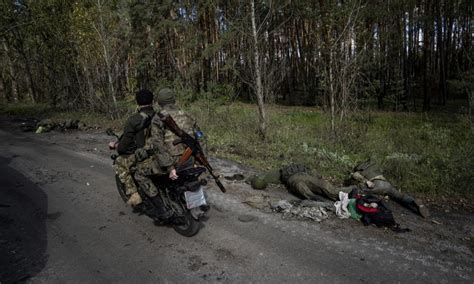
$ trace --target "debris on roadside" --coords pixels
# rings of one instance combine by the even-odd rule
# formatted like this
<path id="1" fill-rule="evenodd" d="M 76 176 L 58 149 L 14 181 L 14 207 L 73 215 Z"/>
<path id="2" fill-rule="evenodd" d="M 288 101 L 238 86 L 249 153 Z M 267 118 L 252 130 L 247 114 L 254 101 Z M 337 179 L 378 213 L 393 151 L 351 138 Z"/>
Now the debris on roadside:
<path id="1" fill-rule="evenodd" d="M 266 207 L 268 207 L 270 197 L 266 195 L 253 195 L 249 197 L 244 201 L 242 202 L 254 208 L 259 209 L 263 209 Z"/>
<path id="2" fill-rule="evenodd" d="M 253 189 L 260 190 L 267 188 L 268 184 L 264 176 L 255 175 L 248 179 L 248 181 Z"/>
<path id="3" fill-rule="evenodd" d="M 224 176 L 224 180 L 225 179 L 229 181 L 240 181 L 245 179 L 245 178 L 243 174 L 235 174 L 231 176 Z"/>
<path id="4" fill-rule="evenodd" d="M 317 222 L 321 222 L 323 220 L 328 218 L 327 207 L 333 206 L 330 204 L 326 204 L 323 202 L 318 202 L 302 204 L 303 203 L 297 200 L 292 202 L 285 200 L 281 200 L 271 205 L 274 211 L 283 214 L 282 218 L 286 220 L 292 220 L 290 219 L 299 220 L 309 220 Z"/>

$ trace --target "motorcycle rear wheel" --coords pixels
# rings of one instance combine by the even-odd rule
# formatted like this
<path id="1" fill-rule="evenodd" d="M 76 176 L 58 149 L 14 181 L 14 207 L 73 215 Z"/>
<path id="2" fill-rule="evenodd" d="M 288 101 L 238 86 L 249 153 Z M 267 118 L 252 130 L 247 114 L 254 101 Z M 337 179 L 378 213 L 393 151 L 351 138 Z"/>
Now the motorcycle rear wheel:
<path id="1" fill-rule="evenodd" d="M 116 182 L 117 189 L 121 197 L 124 202 L 127 202 L 128 198 L 127 199 L 125 184 L 122 183 L 119 178 L 117 174 L 116 176 L 115 174 Z"/>
<path id="2" fill-rule="evenodd" d="M 184 222 L 183 224 L 179 224 L 173 225 L 174 230 L 178 233 L 182 235 L 187 237 L 191 237 L 197 234 L 201 228 L 201 222 L 193 218 L 190 212 L 188 210 L 182 218 Z"/>

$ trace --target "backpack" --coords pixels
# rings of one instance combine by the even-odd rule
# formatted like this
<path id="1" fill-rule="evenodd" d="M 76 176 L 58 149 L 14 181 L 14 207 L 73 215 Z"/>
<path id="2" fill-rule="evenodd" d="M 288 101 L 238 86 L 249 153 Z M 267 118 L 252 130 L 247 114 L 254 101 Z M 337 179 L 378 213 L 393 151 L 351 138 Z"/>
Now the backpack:
<path id="1" fill-rule="evenodd" d="M 361 221 L 366 225 L 374 224 L 378 227 L 393 227 L 397 225 L 395 221 L 392 213 L 379 198 L 369 194 L 365 195 L 359 194 L 355 196 L 356 200 L 356 208 L 362 216 Z"/>
<path id="2" fill-rule="evenodd" d="M 356 199 L 356 209 L 358 213 L 362 215 L 361 220 L 365 226 L 373 224 L 379 227 L 388 227 L 393 231 L 398 233 L 402 233 L 412 231 L 406 227 L 402 229 L 398 223 L 394 219 L 394 217 L 390 209 L 386 207 L 383 201 L 379 198 L 375 196 L 370 194 L 366 194 L 359 188 L 354 188 L 349 194 L 349 199 Z"/>

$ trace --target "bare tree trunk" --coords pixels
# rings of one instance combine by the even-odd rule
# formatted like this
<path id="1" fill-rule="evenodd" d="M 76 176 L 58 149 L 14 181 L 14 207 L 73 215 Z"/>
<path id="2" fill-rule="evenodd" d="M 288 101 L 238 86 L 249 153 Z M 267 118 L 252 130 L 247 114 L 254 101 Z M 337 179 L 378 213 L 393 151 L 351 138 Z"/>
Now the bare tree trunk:
<path id="1" fill-rule="evenodd" d="M 329 88 L 330 102 L 331 122 L 331 133 L 335 138 L 335 121 L 336 117 L 335 102 L 335 87 L 333 71 L 333 53 L 332 48 L 331 48 L 329 56 L 329 64 L 328 68 L 329 72 Z"/>
<path id="2" fill-rule="evenodd" d="M 101 99 L 100 98 L 96 93 L 94 85 L 91 79 L 91 75 L 87 67 L 83 63 L 83 68 L 84 76 L 86 80 L 87 84 L 88 97 L 87 100 L 91 110 L 94 111 L 100 109 L 100 106 L 96 108 L 97 102 L 101 103 Z M 97 98 L 97 100 L 96 104 L 92 102 L 96 100 Z"/>
<path id="3" fill-rule="evenodd" d="M 256 76 L 255 80 L 256 86 L 255 90 L 257 98 L 259 115 L 259 131 L 262 138 L 265 139 L 266 135 L 266 116 L 264 100 L 263 92 L 263 88 L 259 58 L 258 38 L 255 17 L 255 1 L 251 0 L 251 18 L 252 26 L 253 44 L 254 66 L 255 76 Z"/>
<path id="4" fill-rule="evenodd" d="M 113 112 L 112 117 L 114 117 L 117 111 L 117 101 L 115 92 L 114 83 L 111 64 L 111 57 L 109 52 L 109 48 L 107 45 L 106 32 L 103 20 L 101 2 L 101 0 L 97 0 L 98 7 L 100 16 L 99 15 L 100 30 L 97 31 L 101 40 L 103 51 L 103 57 L 106 64 L 106 68 L 108 83 L 108 90 L 109 94 L 112 98 L 113 104 Z"/>
<path id="5" fill-rule="evenodd" d="M 8 68 L 9 69 L 11 85 L 11 98 L 13 102 L 18 102 L 18 85 L 16 79 L 16 73 L 12 62 L 10 56 L 9 49 L 5 41 L 2 41 L 4 50 L 6 55 Z"/>
<path id="6" fill-rule="evenodd" d="M 27 73 L 26 79 L 27 81 L 28 91 L 31 102 L 34 103 L 36 102 L 36 88 L 35 88 L 31 70 L 30 62 L 29 61 L 26 57 L 26 53 L 25 55 L 25 62 Z"/>
<path id="7" fill-rule="evenodd" d="M 25 65 L 26 73 L 26 81 L 28 90 L 28 94 L 31 102 L 34 103 L 36 102 L 36 89 L 34 84 L 33 75 L 31 69 L 30 61 L 28 55 L 29 57 L 29 55 L 25 49 L 24 46 L 23 38 L 19 35 L 17 34 L 16 36 L 18 40 L 18 45 L 16 49 L 19 53 L 23 59 Z"/>
<path id="8" fill-rule="evenodd" d="M 474 134 L 474 114 L 473 110 L 474 106 L 474 92 L 468 90 L 468 115 L 471 126 L 471 129 Z"/>
<path id="9" fill-rule="evenodd" d="M 5 102 L 6 100 L 6 94 L 4 84 L 4 75 L 5 74 L 1 73 L 0 78 L 0 102 Z"/>

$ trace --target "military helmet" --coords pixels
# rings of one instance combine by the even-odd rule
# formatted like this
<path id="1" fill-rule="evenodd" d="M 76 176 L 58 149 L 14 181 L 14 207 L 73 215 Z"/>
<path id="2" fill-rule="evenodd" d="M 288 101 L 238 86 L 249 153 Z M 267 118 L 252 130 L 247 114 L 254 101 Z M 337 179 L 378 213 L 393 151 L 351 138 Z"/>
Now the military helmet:
<path id="1" fill-rule="evenodd" d="M 266 181 L 264 176 L 262 176 L 254 175 L 250 180 L 251 185 L 253 189 L 261 190 L 266 188 L 268 185 L 267 181 Z"/>
<path id="2" fill-rule="evenodd" d="M 168 88 L 162 88 L 158 93 L 157 97 L 158 103 L 161 106 L 172 104 L 174 104 L 176 100 L 174 91 Z"/>

